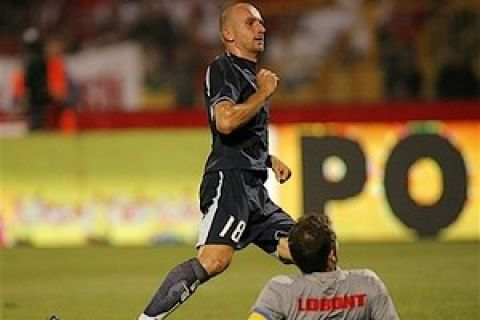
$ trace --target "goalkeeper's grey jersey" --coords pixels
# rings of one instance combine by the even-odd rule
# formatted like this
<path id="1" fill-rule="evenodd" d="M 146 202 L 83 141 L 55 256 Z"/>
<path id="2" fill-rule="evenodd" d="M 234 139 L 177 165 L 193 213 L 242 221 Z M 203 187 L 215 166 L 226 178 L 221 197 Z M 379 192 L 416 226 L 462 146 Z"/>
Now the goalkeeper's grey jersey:
<path id="1" fill-rule="evenodd" d="M 361 319 L 370 320 L 388 320 L 399 319 L 391 299 L 384 284 L 373 271 L 364 269 L 348 271 L 341 270 L 292 276 L 278 276 L 270 280 L 264 288 L 257 300 L 252 311 L 260 314 L 268 320 L 335 320 L 339 319 L 346 320 L 357 320 Z"/>

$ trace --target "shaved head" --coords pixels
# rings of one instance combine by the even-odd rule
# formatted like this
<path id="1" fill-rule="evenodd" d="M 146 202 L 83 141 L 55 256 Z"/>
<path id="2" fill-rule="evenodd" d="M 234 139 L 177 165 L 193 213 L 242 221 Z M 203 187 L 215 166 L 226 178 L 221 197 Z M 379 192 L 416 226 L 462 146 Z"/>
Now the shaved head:
<path id="1" fill-rule="evenodd" d="M 252 4 L 244 2 L 240 2 L 228 6 L 222 13 L 220 16 L 219 23 L 219 28 L 221 32 L 226 26 L 227 26 L 231 23 L 232 19 L 239 10 L 252 10 L 252 9 L 258 12 L 258 11 Z"/>

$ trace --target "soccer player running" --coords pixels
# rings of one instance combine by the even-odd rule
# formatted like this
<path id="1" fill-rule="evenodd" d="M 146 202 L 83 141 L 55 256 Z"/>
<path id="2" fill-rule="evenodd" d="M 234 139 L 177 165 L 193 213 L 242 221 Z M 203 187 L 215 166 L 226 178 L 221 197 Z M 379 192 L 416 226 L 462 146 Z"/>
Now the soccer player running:
<path id="1" fill-rule="evenodd" d="M 267 168 L 271 168 L 280 184 L 289 179 L 291 170 L 276 157 L 268 154 L 268 133 L 269 99 L 277 87 L 278 77 L 270 70 L 262 69 L 257 72 L 257 59 L 264 50 L 264 38 L 266 30 L 261 14 L 253 5 L 246 3 L 237 3 L 227 8 L 220 17 L 220 35 L 224 45 L 225 53 L 213 61 L 207 69 L 205 79 L 205 96 L 212 137 L 212 149 L 205 165 L 205 170 L 200 188 L 200 208 L 203 214 L 199 234 L 196 257 L 180 264 L 171 270 L 138 320 L 164 319 L 193 293 L 199 285 L 222 272 L 229 266 L 235 250 L 242 249 L 252 242 L 268 253 L 276 256 L 283 262 L 292 262 L 288 247 L 287 235 L 295 221 L 270 199 L 264 184 L 267 178 Z"/>
<path id="2" fill-rule="evenodd" d="M 327 215 L 312 214 L 301 217 L 289 234 L 289 245 L 291 254 L 296 264 L 304 274 L 295 276 L 278 276 L 271 279 L 266 285 L 257 300 L 252 310 L 249 320 L 341 320 L 394 320 L 399 319 L 392 301 L 385 286 L 378 276 L 372 270 L 364 269 L 347 271 L 336 268 L 338 247 L 335 234 L 332 230 Z"/>

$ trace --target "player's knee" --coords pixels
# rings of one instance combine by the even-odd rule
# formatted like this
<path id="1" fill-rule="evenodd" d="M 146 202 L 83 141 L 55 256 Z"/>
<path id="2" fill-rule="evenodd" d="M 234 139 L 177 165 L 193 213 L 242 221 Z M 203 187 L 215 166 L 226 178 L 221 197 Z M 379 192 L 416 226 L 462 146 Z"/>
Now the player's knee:
<path id="1" fill-rule="evenodd" d="M 210 258 L 205 260 L 202 264 L 209 274 L 213 276 L 223 272 L 223 271 L 227 269 L 231 261 L 231 260 L 225 257 L 212 257 Z"/>
<path id="2" fill-rule="evenodd" d="M 231 250 L 203 250 L 198 254 L 198 259 L 202 265 L 209 275 L 214 276 L 222 272 L 227 269 L 232 259 L 233 253 L 233 249 Z"/>

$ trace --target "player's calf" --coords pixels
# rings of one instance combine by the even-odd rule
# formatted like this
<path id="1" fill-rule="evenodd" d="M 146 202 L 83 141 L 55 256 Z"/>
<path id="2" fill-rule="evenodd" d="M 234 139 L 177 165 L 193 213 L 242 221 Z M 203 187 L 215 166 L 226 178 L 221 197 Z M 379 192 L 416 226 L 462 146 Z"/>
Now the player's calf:
<path id="1" fill-rule="evenodd" d="M 153 297 L 151 301 L 144 311 L 142 315 L 140 315 L 139 320 L 160 320 L 165 318 L 174 310 L 191 296 L 199 285 L 207 281 L 210 277 L 210 276 L 200 263 L 198 259 L 194 258 L 183 263 L 174 268 L 167 276 L 162 284 Z"/>

